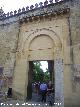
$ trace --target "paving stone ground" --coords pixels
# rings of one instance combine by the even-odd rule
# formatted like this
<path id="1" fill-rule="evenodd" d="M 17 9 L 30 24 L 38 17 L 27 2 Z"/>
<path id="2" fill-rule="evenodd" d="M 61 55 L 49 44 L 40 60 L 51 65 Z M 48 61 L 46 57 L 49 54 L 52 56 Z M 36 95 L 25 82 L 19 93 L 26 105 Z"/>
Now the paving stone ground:
<path id="1" fill-rule="evenodd" d="M 44 103 L 40 102 L 41 101 L 41 97 L 38 95 L 34 93 L 33 92 L 32 99 L 30 101 L 26 102 L 18 100 L 13 100 L 12 98 L 8 98 L 7 101 L 3 101 L 3 99 L 0 103 L 0 107 L 51 107 L 51 106 L 49 106 L 48 102 Z M 52 107 L 55 107 L 53 105 Z"/>

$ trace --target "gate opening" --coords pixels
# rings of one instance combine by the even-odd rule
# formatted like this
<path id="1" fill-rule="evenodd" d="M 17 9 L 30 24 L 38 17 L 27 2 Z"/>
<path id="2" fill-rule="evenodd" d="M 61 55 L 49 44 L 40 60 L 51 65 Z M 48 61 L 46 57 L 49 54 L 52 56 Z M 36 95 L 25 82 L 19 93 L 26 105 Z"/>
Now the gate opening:
<path id="1" fill-rule="evenodd" d="M 27 94 L 27 98 L 28 102 L 30 99 L 30 101 L 41 102 L 41 98 L 40 87 L 41 83 L 43 83 L 44 82 L 48 87 L 48 84 L 51 80 L 53 91 L 54 94 L 52 95 L 55 95 L 55 80 L 54 76 L 55 78 L 54 69 L 54 61 L 53 60 L 49 60 L 47 61 L 29 61 L 29 66 L 28 79 Z M 45 67 L 46 66 L 46 69 L 44 69 Z M 54 97 L 56 96 L 52 96 Z M 46 65 L 45 64 L 46 62 Z M 47 94 L 46 95 L 47 97 Z M 46 100 L 47 102 L 47 99 Z"/>

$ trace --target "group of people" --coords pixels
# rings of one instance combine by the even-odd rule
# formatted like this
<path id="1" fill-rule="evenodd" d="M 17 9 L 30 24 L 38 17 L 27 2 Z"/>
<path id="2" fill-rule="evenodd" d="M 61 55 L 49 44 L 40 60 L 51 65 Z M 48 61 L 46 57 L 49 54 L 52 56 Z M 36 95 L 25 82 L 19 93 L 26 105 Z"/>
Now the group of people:
<path id="1" fill-rule="evenodd" d="M 52 82 L 50 80 L 48 84 L 44 83 L 46 82 L 40 83 L 36 83 L 35 85 L 36 93 L 40 94 L 41 96 L 41 102 L 44 102 L 45 104 L 46 100 L 50 103 L 51 106 L 52 102 L 54 103 L 54 94 L 53 96 L 54 90 L 52 84 Z"/>

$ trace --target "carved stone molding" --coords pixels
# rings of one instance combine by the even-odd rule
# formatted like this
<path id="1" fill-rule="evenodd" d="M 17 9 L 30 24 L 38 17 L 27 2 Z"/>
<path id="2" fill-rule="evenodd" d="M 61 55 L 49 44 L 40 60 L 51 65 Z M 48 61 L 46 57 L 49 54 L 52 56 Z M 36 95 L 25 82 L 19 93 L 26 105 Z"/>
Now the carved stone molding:
<path id="1" fill-rule="evenodd" d="M 24 18 L 20 19 L 20 23 L 27 22 L 31 22 L 35 20 L 35 21 L 42 20 L 45 18 L 45 19 L 49 18 L 47 19 L 52 19 L 50 18 L 55 17 L 59 15 L 63 15 L 69 13 L 70 9 L 69 8 L 65 8 L 65 9 L 62 10 L 62 9 L 54 11 L 47 12 L 47 10 L 45 13 L 38 15 L 37 16 L 33 14 L 34 15 Z"/>
<path id="2" fill-rule="evenodd" d="M 59 4 L 59 2 L 62 3 L 66 2 L 66 0 L 62 0 L 58 1 L 60 0 L 55 0 L 55 2 L 52 1 L 54 0 L 48 0 L 50 1 L 45 0 L 43 4 L 43 2 L 38 3 L 40 4 L 36 3 L 35 5 L 31 5 L 30 8 L 28 5 L 25 9 L 24 6 L 22 9 L 20 8 L 17 10 L 9 12 L 6 14 L 5 15 L 4 10 L 3 12 L 1 8 L 0 11 L 0 20 L 3 20 L 11 18 L 16 16 L 20 16 L 21 18 L 21 14 L 23 19 L 24 17 L 24 15 L 32 11 L 32 10 L 35 11 L 37 10 L 35 9 L 41 10 L 45 10 L 45 7 L 47 9 L 47 6 L 52 4 L 54 6 L 57 4 Z M 65 13 L 67 11 L 63 9 L 60 11 L 59 9 L 58 12 L 56 8 L 55 12 L 52 12 L 50 11 L 52 10 L 50 10 L 49 14 L 50 12 L 53 13 L 55 13 L 55 15 L 57 11 L 57 16 L 59 14 Z M 46 13 L 45 12 L 43 13 L 42 11 L 43 15 L 46 14 L 48 12 L 46 10 Z M 41 15 L 42 14 L 38 15 L 41 16 Z M 32 17 L 32 16 L 33 15 L 29 16 Z M 66 7 L 65 6 L 65 8 L 66 8 Z M 62 12 L 61 13 L 61 11 L 62 11 Z"/>

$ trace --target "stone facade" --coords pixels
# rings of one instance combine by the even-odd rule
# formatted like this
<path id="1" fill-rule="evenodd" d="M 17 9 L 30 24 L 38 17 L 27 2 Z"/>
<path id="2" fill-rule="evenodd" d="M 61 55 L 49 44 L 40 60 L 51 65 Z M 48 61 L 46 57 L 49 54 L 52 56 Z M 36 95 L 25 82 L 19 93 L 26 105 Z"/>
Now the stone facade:
<path id="1" fill-rule="evenodd" d="M 56 88 L 55 95 L 55 102 L 60 102 L 62 103 L 61 107 L 75 107 L 80 106 L 79 101 L 80 103 L 80 36 L 79 38 L 80 30 L 80 1 L 78 0 L 63 0 L 54 4 L 51 0 L 49 5 L 46 1 L 43 7 L 41 2 L 39 8 L 37 3 L 34 8 L 33 6 L 30 6 L 30 10 L 28 10 L 29 8 L 28 7 L 21 9 L 23 10 L 18 9 L 18 14 L 15 10 L 14 15 L 12 11 L 6 15 L 3 11 L 1 14 L 0 21 L 0 67 L 4 68 L 3 72 L 4 76 L 8 78 L 12 77 L 13 82 L 9 84 L 7 84 L 6 89 L 6 91 L 8 86 L 12 87 L 13 91 L 13 95 L 17 98 L 25 100 L 27 95 L 28 76 L 29 66 L 29 61 L 40 60 L 54 60 L 55 80 L 55 90 Z"/>

